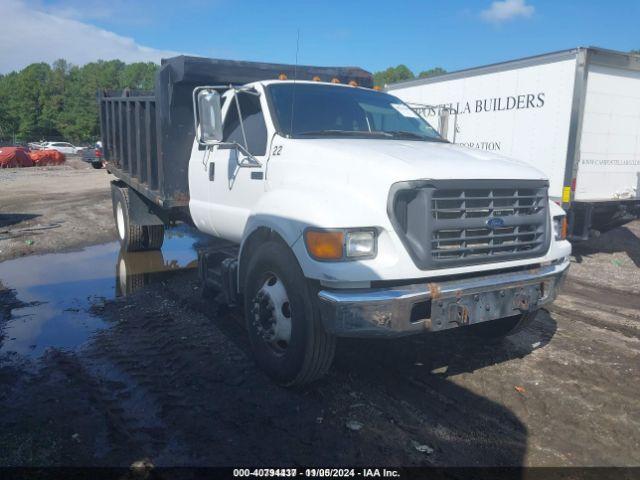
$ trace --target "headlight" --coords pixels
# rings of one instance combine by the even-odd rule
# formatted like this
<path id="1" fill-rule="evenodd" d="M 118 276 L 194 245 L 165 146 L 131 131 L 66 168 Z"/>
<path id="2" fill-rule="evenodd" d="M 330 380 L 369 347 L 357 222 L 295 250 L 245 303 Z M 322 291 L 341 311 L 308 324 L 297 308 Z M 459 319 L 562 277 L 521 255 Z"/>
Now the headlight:
<path id="1" fill-rule="evenodd" d="M 567 235 L 567 220 L 566 215 L 559 216 L 553 217 L 553 223 L 554 237 L 556 241 L 565 240 Z"/>
<path id="2" fill-rule="evenodd" d="M 370 257 L 375 255 L 376 245 L 376 241 L 375 232 L 371 230 L 365 231 L 352 231 L 346 233 L 346 256 L 351 258 L 356 257 Z"/>
<path id="3" fill-rule="evenodd" d="M 377 244 L 376 231 L 372 229 L 334 229 L 326 230 L 308 229 L 305 233 L 304 237 L 306 246 L 309 253 L 314 259 L 324 261 L 338 261 L 355 259 L 374 258 L 377 252 Z"/>

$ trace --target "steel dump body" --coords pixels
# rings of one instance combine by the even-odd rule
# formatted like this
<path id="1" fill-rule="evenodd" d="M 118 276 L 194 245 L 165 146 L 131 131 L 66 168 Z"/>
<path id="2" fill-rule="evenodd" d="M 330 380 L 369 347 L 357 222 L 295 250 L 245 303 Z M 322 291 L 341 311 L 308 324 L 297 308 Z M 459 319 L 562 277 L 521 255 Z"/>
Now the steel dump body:
<path id="1" fill-rule="evenodd" d="M 290 79 L 331 81 L 336 77 L 342 84 L 354 80 L 362 87 L 373 87 L 372 74 L 356 67 L 321 67 L 222 60 L 196 57 L 180 56 L 163 60 L 156 78 L 154 92 L 123 91 L 116 94 L 101 91 L 98 97 L 103 148 L 109 171 L 129 186 L 160 207 L 169 209 L 189 206 L 188 165 L 195 134 L 192 94 L 195 87 L 210 85 L 241 85 L 262 80 L 277 79 L 283 74 Z"/>

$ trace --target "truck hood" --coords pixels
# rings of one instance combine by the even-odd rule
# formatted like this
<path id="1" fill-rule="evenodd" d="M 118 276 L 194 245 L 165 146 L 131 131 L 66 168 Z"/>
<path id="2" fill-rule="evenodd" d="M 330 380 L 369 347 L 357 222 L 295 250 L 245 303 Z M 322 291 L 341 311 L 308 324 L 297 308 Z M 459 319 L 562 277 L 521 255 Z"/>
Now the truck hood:
<path id="1" fill-rule="evenodd" d="M 472 149 L 454 144 L 434 142 L 367 139 L 303 139 L 294 141 L 314 153 L 306 158 L 323 159 L 324 167 L 335 168 L 335 173 L 342 172 L 352 175 L 355 171 L 366 172 L 366 176 L 381 174 L 388 180 L 396 181 L 422 179 L 546 179 L 544 173 L 522 162 L 489 152 Z"/>

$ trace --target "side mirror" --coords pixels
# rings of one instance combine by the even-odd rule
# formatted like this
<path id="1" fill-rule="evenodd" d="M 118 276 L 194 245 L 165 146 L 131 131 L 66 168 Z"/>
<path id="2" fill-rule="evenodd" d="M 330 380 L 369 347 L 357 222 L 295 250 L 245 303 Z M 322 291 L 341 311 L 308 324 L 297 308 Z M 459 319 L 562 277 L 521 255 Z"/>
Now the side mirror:
<path id="1" fill-rule="evenodd" d="M 223 135 L 221 108 L 221 96 L 217 91 L 206 87 L 199 87 L 194 90 L 193 96 L 194 106 L 194 116 L 196 137 L 199 145 L 211 145 L 216 144 L 222 141 Z"/>

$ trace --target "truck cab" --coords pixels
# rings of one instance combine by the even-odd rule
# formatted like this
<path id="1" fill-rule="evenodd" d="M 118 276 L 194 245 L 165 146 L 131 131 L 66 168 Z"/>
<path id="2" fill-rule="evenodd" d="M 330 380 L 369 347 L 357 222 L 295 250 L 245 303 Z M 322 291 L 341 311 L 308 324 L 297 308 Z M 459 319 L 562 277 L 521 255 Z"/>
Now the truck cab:
<path id="1" fill-rule="evenodd" d="M 179 57 L 166 62 L 158 75 L 154 95 L 101 97 L 101 121 L 107 169 L 118 178 L 112 184 L 114 215 L 124 250 L 160 249 L 165 224 L 182 221 L 235 247 L 201 252 L 198 269 L 207 291 L 218 289 L 230 304 L 240 305 L 257 364 L 280 385 L 298 385 L 316 380 L 329 371 L 338 337 L 395 337 L 437 332 L 460 327 L 477 334 L 478 341 L 494 341 L 524 328 L 541 308 L 554 300 L 568 269 L 571 246 L 566 240 L 565 212 L 548 198 L 548 178 L 534 167 L 495 154 L 452 144 L 398 97 L 373 89 L 371 74 L 355 68 L 300 67 Z"/>
<path id="2" fill-rule="evenodd" d="M 553 300 L 569 263 L 570 245 L 562 238 L 563 210 L 547 198 L 548 183 L 542 173 L 522 163 L 489 153 L 452 145 L 414 111 L 392 95 L 357 86 L 317 82 L 276 80 L 257 82 L 219 94 L 215 87 L 196 90 L 194 103 L 199 117 L 213 123 L 198 128 L 189 164 L 190 212 L 198 229 L 240 244 L 237 291 L 242 292 L 254 349 L 261 352 L 261 363 L 278 379 L 277 360 L 287 357 L 300 311 L 311 305 L 309 330 L 318 329 L 326 336 L 370 336 L 393 337 L 477 324 L 482 332 L 501 336 L 523 326 L 541 306 Z M 293 296 L 303 300 L 293 308 Z"/>

